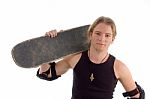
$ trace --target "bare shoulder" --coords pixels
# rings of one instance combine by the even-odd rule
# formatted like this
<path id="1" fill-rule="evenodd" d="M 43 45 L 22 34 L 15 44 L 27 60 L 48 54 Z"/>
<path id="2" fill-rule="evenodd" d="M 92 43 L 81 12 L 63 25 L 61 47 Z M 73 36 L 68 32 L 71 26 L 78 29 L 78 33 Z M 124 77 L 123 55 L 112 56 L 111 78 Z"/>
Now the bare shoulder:
<path id="1" fill-rule="evenodd" d="M 74 68 L 77 63 L 79 60 L 82 54 L 82 52 L 77 53 L 73 54 L 72 54 L 65 57 L 64 58 L 63 60 L 67 62 L 71 68 Z"/>
<path id="2" fill-rule="evenodd" d="M 126 67 L 126 63 L 125 65 L 121 60 L 117 59 L 116 58 L 114 67 L 115 71 L 116 77 L 119 79 L 125 76 L 124 75 L 128 76 L 126 75 L 130 74 L 130 72 L 127 66 Z"/>
<path id="3" fill-rule="evenodd" d="M 134 79 L 133 80 L 132 75 L 130 71 L 126 65 L 121 61 L 117 59 L 116 59 L 114 68 L 115 72 L 116 75 L 118 79 L 121 83 L 126 91 L 130 91 L 136 88 L 136 85 Z"/>

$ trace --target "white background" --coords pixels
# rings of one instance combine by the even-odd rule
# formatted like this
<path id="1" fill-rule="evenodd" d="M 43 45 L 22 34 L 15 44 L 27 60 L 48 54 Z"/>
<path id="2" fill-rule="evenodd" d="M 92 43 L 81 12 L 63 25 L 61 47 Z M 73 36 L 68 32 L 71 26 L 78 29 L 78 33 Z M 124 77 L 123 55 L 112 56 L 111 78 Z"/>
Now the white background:
<path id="1" fill-rule="evenodd" d="M 87 0 L 1 0 L 0 3 L 0 59 L 0 99 L 70 99 L 71 95 L 72 85 L 72 70 L 70 70 L 60 78 L 56 81 L 50 82 L 38 79 L 35 75 L 38 68 L 28 69 L 18 67 L 13 61 L 11 54 L 11 49 L 18 43 L 28 39 L 44 35 L 46 31 L 54 29 L 58 30 L 63 29 L 63 30 L 83 25 L 90 24 L 99 16 L 107 16 L 112 18 L 116 22 L 117 28 L 117 35 L 116 39 L 114 43 L 110 48 L 110 53 L 112 54 L 124 62 L 129 68 L 132 73 L 134 79 L 145 89 L 146 93 L 146 98 L 148 99 L 150 96 L 149 78 L 150 72 L 149 68 L 150 64 L 149 60 L 150 52 L 150 47 L 148 43 L 150 42 L 150 8 L 150 4 L 149 0 Z M 114 99 L 123 99 L 122 94 L 125 91 L 119 82 L 115 90 Z"/>

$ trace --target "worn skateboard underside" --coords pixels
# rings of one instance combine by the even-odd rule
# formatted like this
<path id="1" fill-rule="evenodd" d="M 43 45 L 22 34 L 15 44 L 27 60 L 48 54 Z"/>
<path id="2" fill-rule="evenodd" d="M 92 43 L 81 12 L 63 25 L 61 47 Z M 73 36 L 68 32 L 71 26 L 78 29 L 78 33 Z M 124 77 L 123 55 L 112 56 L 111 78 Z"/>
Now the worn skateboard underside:
<path id="1" fill-rule="evenodd" d="M 58 33 L 58 36 L 54 38 L 46 37 L 45 36 L 32 39 L 22 42 L 16 45 L 12 50 L 12 56 L 14 61 L 17 65 L 21 67 L 28 68 L 36 67 L 44 63 L 56 60 L 57 59 L 64 57 L 64 56 L 79 52 L 88 49 L 89 44 L 87 40 L 87 33 L 86 35 L 89 25 L 84 25 L 86 26 L 83 26 L 67 30 L 60 33 Z"/>

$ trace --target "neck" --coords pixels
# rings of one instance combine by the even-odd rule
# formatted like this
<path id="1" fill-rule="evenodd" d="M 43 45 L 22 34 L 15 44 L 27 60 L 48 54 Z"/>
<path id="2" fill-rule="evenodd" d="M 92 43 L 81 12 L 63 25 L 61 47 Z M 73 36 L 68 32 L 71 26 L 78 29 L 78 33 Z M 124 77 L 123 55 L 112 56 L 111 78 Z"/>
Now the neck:
<path id="1" fill-rule="evenodd" d="M 89 58 L 92 62 L 97 63 L 103 63 L 108 57 L 108 51 L 106 50 L 102 51 L 91 48 L 89 50 L 88 56 L 89 54 Z"/>

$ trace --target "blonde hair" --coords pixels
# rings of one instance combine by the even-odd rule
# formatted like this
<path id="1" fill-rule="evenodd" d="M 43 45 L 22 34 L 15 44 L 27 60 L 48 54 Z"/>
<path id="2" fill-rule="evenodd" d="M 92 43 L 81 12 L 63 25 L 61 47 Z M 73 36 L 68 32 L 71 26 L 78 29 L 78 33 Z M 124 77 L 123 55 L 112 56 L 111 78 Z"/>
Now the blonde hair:
<path id="1" fill-rule="evenodd" d="M 114 22 L 111 18 L 102 16 L 101 17 L 97 18 L 89 28 L 87 34 L 88 32 L 88 38 L 89 38 L 95 27 L 100 23 L 105 23 L 106 25 L 110 25 L 112 29 L 113 35 L 113 37 L 114 39 L 117 34 L 116 30 L 116 26 Z"/>

